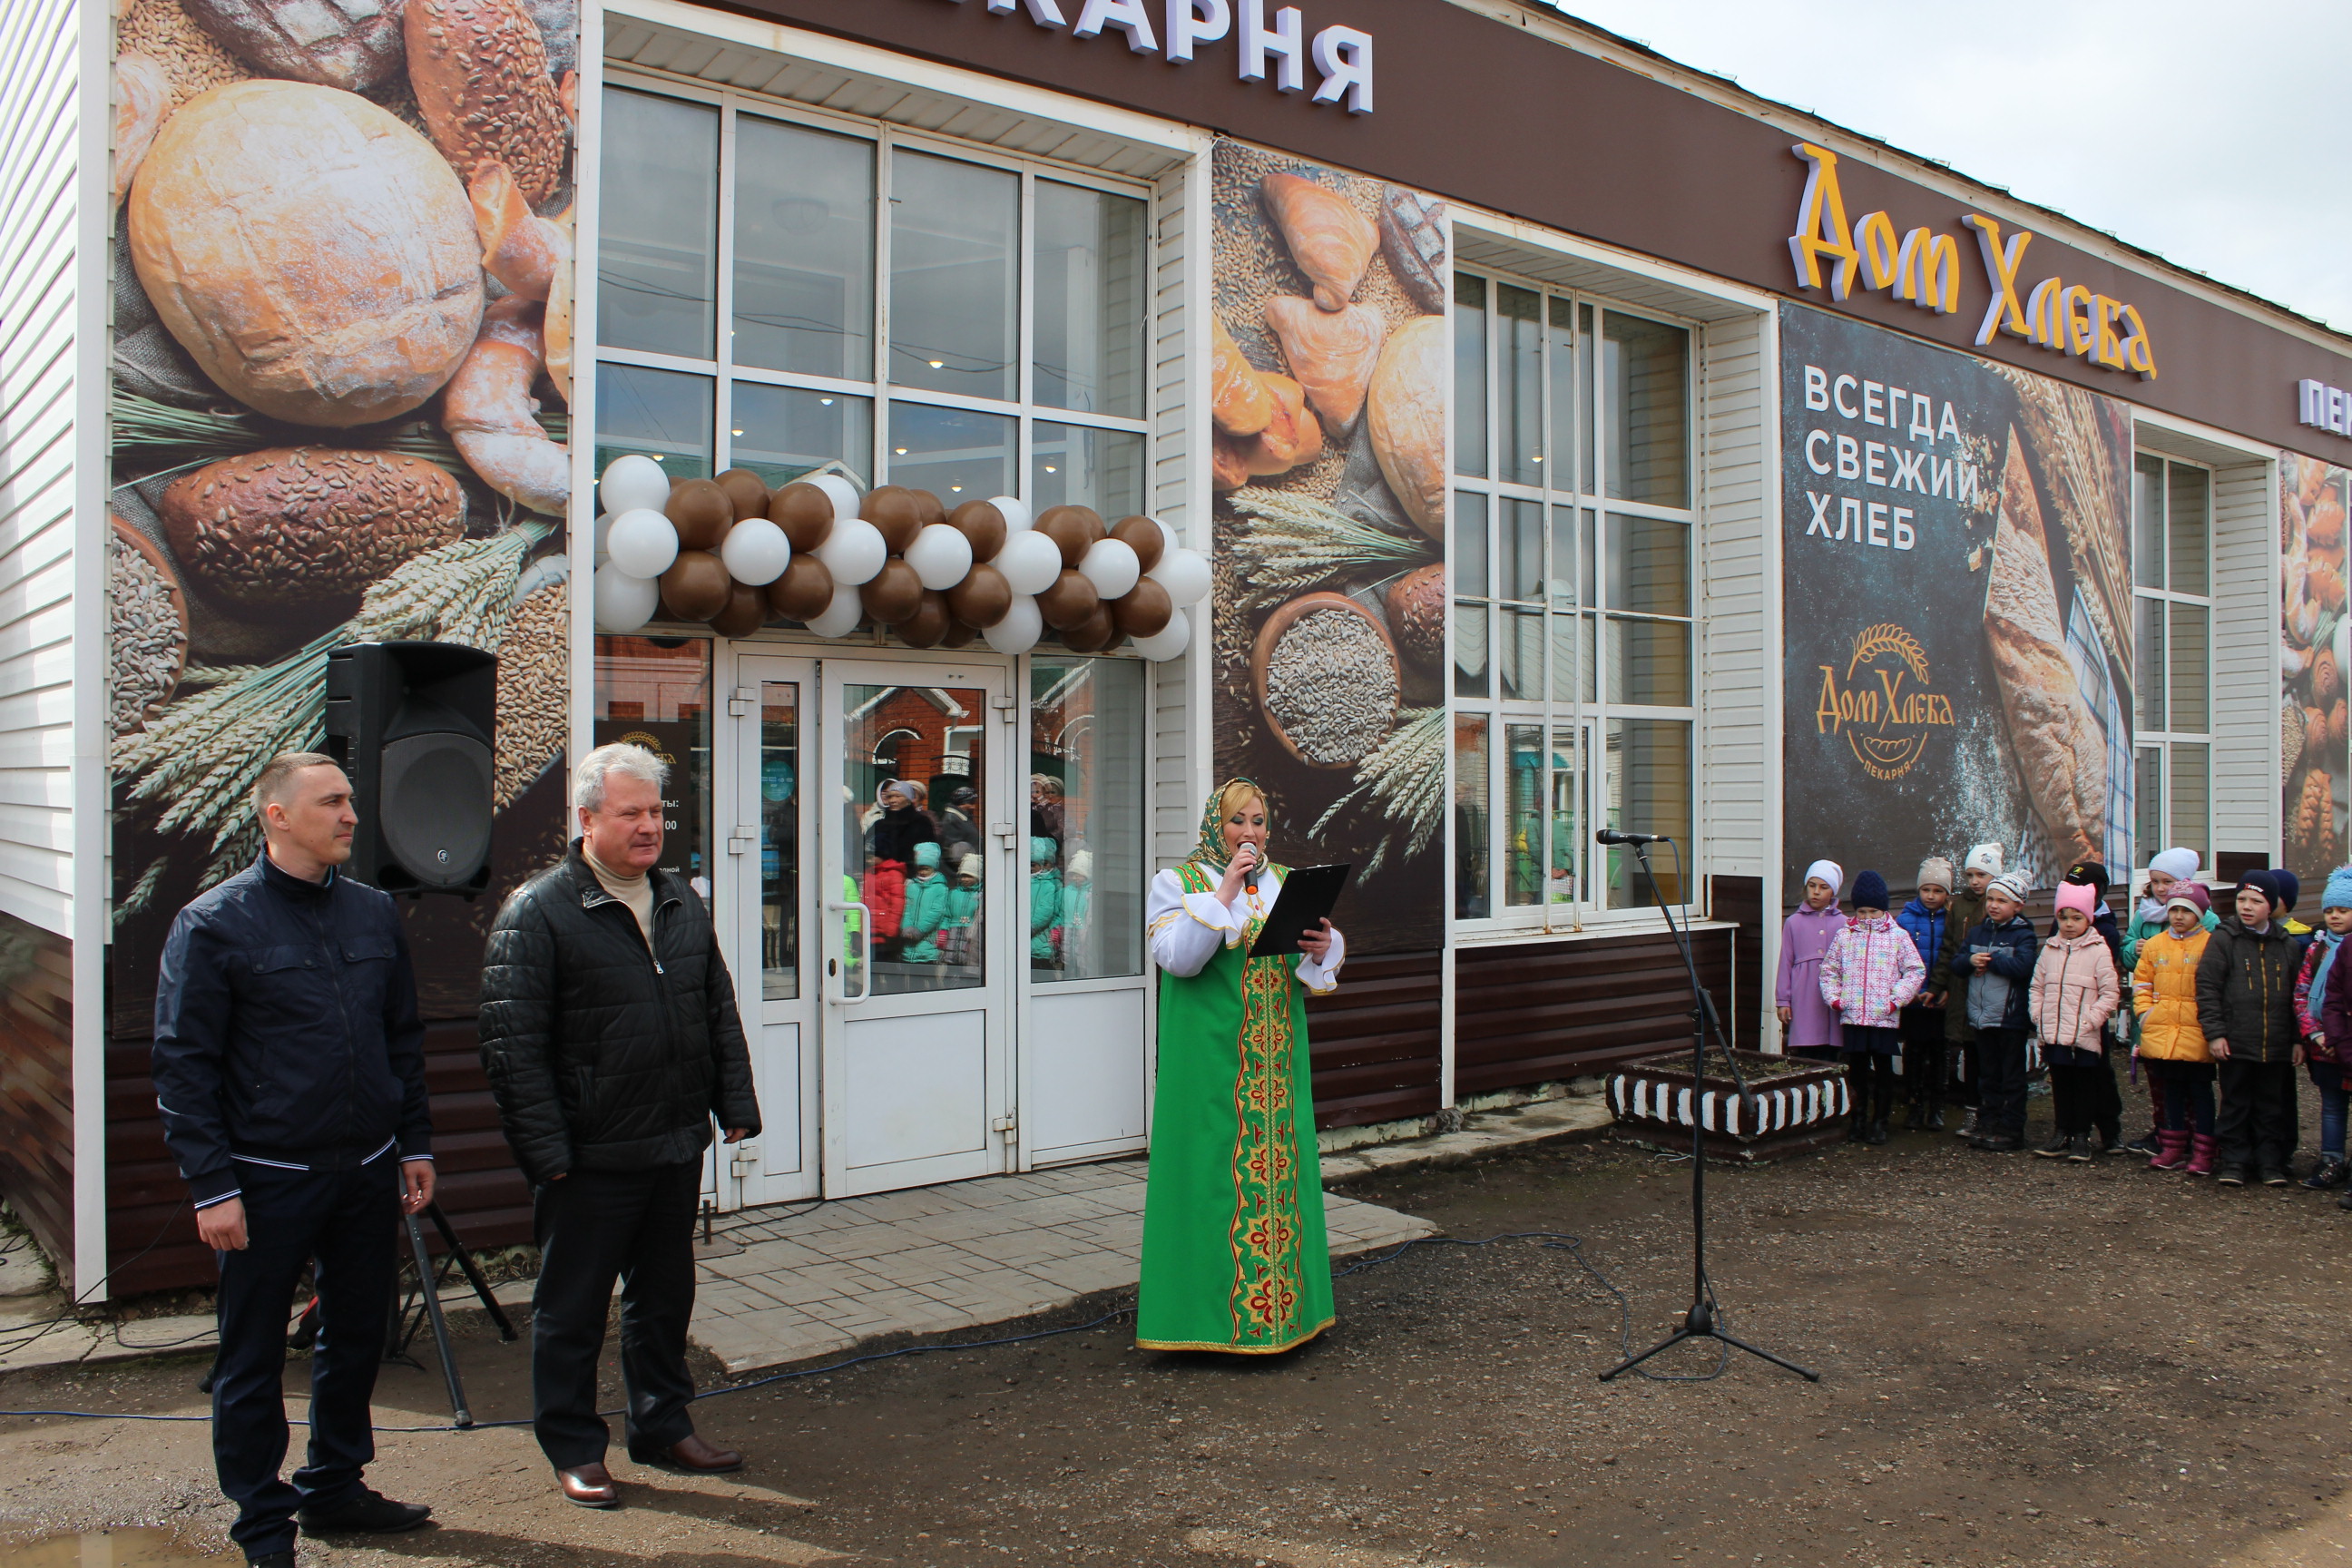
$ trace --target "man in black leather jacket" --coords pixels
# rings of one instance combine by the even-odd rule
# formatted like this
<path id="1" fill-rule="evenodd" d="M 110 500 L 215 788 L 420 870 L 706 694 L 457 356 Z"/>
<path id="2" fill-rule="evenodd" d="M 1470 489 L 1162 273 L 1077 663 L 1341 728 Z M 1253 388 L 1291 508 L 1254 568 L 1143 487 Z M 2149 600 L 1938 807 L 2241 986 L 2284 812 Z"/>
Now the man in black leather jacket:
<path id="1" fill-rule="evenodd" d="M 515 891 L 499 912 L 488 944 L 480 1018 L 480 1047 L 509 1144 L 534 1190 L 534 1226 L 543 1256 L 534 1299 L 534 1428 L 565 1499 L 585 1507 L 616 1507 L 618 1495 L 604 1460 L 610 1431 L 596 1412 L 596 1373 L 614 1279 L 622 1286 L 621 1354 L 627 1397 L 626 1445 L 633 1459 L 702 1473 L 740 1468 L 740 1455 L 713 1447 L 693 1432 L 685 1345 L 695 1295 L 692 1232 L 714 1117 L 730 1144 L 761 1129 L 750 1061 L 730 976 L 707 908 L 684 879 L 662 868 L 664 763 L 642 746 L 600 746 L 581 762 L 572 786 L 582 833 L 563 859 Z"/>
<path id="2" fill-rule="evenodd" d="M 399 1218 L 429 1204 L 434 1182 L 420 1021 L 410 958 L 392 898 L 341 874 L 356 825 L 348 779 L 329 756 L 297 752 L 267 763 L 253 792 L 267 846 L 257 863 L 197 897 L 174 920 L 160 963 L 152 1067 L 166 1142 L 192 1191 L 200 1237 L 217 1253 L 219 1352 L 213 1384 L 214 1444 L 220 1487 L 241 1509 L 231 1536 L 255 1563 L 293 1568 L 297 1510 L 305 1533 L 398 1531 L 423 1523 L 430 1510 L 389 1500 L 363 1486 L 362 1468 L 373 1457 L 371 1402 L 394 1285 Z M 307 1462 L 287 1483 L 278 1475 L 289 1440 L 281 1383 L 291 1301 L 302 1266 L 315 1262 L 319 1312 Z"/>

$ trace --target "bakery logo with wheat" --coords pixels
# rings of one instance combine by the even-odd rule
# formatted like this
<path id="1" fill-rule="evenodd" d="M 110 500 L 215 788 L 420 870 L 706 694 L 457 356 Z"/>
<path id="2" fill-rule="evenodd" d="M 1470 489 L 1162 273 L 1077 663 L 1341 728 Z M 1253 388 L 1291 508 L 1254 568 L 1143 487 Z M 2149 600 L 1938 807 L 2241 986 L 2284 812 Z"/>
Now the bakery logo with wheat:
<path id="1" fill-rule="evenodd" d="M 1842 673 L 1833 664 L 1820 665 L 1822 679 L 1816 710 L 1817 732 L 1843 736 L 1856 759 L 1873 777 L 1887 781 L 1903 777 L 1920 762 L 1934 733 L 1954 727 L 1956 721 L 1948 696 L 1931 690 L 1929 663 L 1918 641 L 1899 625 L 1883 624 L 1867 627 L 1856 637 L 1851 658 Z"/>

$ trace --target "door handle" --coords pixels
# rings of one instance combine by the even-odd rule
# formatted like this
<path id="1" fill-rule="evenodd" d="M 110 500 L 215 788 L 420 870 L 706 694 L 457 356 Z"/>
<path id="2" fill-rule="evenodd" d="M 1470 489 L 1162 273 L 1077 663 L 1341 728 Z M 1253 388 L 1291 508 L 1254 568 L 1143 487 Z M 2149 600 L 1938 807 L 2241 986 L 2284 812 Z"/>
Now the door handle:
<path id="1" fill-rule="evenodd" d="M 840 975 L 840 984 L 835 990 L 833 1000 L 837 1005 L 853 1005 L 869 1000 L 872 992 L 873 937 L 873 916 L 867 904 L 857 900 L 828 901 L 826 906 L 829 910 L 839 912 L 856 910 L 860 915 L 860 955 L 858 965 L 861 983 L 859 992 L 854 996 L 848 994 L 846 974 Z M 828 973 L 837 973 L 837 965 L 828 962 Z"/>

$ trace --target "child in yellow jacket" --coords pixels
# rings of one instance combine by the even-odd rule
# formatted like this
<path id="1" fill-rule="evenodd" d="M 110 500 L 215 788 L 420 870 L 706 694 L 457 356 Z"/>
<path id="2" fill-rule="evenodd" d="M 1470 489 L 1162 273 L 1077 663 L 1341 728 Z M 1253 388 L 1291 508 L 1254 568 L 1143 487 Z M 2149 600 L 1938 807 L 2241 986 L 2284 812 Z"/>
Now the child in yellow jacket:
<path id="1" fill-rule="evenodd" d="M 2133 988 L 2133 1005 L 2141 1024 L 2137 1051 L 2154 1081 L 2162 1083 L 2163 1124 L 2158 1131 L 2158 1151 L 2149 1161 L 2152 1169 L 2210 1175 L 2217 1152 L 2214 1129 L 2216 1070 L 2198 1016 L 2196 973 L 2210 937 L 2203 923 L 2211 903 L 2203 885 L 2184 879 L 2176 883 L 2167 907 L 2167 928 L 2139 942 Z"/>

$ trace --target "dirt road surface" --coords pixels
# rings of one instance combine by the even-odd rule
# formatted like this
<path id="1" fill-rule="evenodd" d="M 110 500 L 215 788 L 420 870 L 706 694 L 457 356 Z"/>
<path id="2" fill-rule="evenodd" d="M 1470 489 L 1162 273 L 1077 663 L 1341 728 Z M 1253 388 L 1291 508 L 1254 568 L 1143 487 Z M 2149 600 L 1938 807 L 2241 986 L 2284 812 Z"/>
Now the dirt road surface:
<path id="1" fill-rule="evenodd" d="M 607 1514 L 562 1505 L 526 1428 L 383 1434 L 373 1483 L 436 1507 L 436 1528 L 370 1544 L 306 1544 L 305 1562 L 664 1568 L 832 1562 L 945 1565 L 1027 1563 L 1507 1568 L 1592 1563 L 1940 1563 L 2298 1568 L 2352 1557 L 2343 1485 L 2352 1347 L 2345 1308 L 2351 1220 L 2328 1194 L 2221 1190 L 2117 1160 L 2089 1166 L 1970 1152 L 1948 1137 L 1898 1135 L 1895 1143 L 1715 1175 L 1715 1274 L 1734 1330 L 1822 1372 L 1818 1386 L 1741 1357 L 1712 1384 L 1598 1383 L 1619 1346 L 1618 1306 L 1566 1253 L 1521 1239 L 1483 1247 L 1425 1247 L 1340 1280 L 1339 1328 L 1298 1354 L 1259 1362 L 1138 1352 L 1122 1326 L 970 1352 L 899 1358 L 700 1404 L 700 1429 L 751 1456 L 742 1476 L 691 1480 L 615 1461 L 628 1506 Z M 1526 1230 L 1570 1231 L 1631 1300 L 1633 1338 L 1645 1345 L 1676 1319 L 1686 1297 L 1686 1167 L 1609 1144 L 1549 1150 L 1356 1187 L 1353 1194 L 1429 1216 L 1461 1238 Z M 0 1417 L 0 1531 L 163 1524 L 194 1552 L 227 1549 L 202 1426 Z M 194 1412 L 199 1364 L 0 1378 L 0 1406 Z M 479 1416 L 528 1414 L 527 1356 L 471 1326 L 460 1350 Z M 444 1421 L 437 1374 L 387 1367 L 378 1395 L 386 1427 Z M 1694 1349 L 1662 1370 L 1704 1372 L 1715 1358 Z"/>

